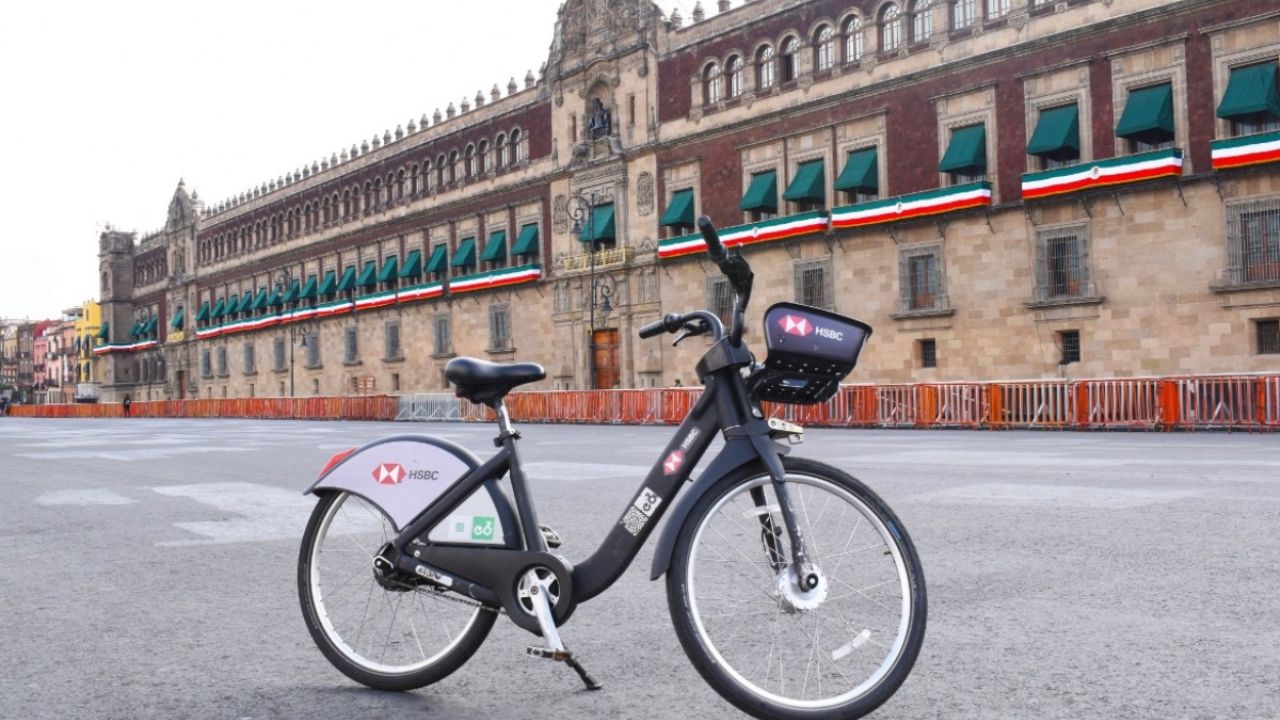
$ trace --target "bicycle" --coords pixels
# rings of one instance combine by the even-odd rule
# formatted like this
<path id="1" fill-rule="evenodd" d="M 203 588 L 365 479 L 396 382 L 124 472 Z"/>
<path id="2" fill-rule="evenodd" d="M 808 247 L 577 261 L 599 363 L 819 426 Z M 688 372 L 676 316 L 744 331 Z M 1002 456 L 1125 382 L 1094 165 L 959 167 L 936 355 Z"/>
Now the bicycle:
<path id="1" fill-rule="evenodd" d="M 515 387 L 545 378 L 544 369 L 533 363 L 499 364 L 457 357 L 445 367 L 458 395 L 493 409 L 498 427 L 497 454 L 484 463 L 457 444 L 427 436 L 393 436 L 335 456 L 307 492 L 320 496 L 304 534 L 299 561 L 299 598 L 311 635 L 325 656 L 345 675 L 372 688 L 407 691 L 438 681 L 459 668 L 479 647 L 501 613 L 543 641 L 528 654 L 564 662 L 593 690 L 600 687 L 559 637 L 578 605 L 604 592 L 621 576 L 663 516 L 671 513 L 656 547 L 650 579 L 666 576 L 669 611 L 682 648 L 700 674 L 726 700 L 754 717 L 817 720 L 861 717 L 888 699 L 908 676 L 922 644 L 927 619 L 924 576 L 912 542 L 895 515 L 874 492 L 838 468 L 787 454 L 804 429 L 764 415 L 760 402 L 811 403 L 829 399 L 854 366 L 871 327 L 833 313 L 792 303 L 778 303 L 765 312 L 766 361 L 759 365 L 741 339 L 754 275 L 740 252 L 726 253 L 708 217 L 697 219 L 709 255 L 730 281 L 735 297 L 730 330 L 709 310 L 669 315 L 639 330 L 642 338 L 680 332 L 675 342 L 709 333 L 715 340 L 696 368 L 705 388 L 597 552 L 576 566 L 552 551 L 561 544 L 555 531 L 539 523 L 504 397 Z M 678 494 L 719 431 L 724 447 L 683 494 Z M 510 498 L 497 484 L 509 474 Z"/>

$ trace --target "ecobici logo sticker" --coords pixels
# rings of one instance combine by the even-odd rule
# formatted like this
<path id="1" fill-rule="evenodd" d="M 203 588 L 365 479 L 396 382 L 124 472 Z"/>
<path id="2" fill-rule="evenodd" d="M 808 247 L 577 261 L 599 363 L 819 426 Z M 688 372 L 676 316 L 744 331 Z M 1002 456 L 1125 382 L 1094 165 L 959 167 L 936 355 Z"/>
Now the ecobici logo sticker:
<path id="1" fill-rule="evenodd" d="M 454 516 L 449 519 L 448 540 L 468 542 L 491 543 L 495 542 L 498 531 L 496 516 Z"/>
<path id="2" fill-rule="evenodd" d="M 634 536 L 638 535 L 651 518 L 656 509 L 662 503 L 662 498 L 648 488 L 644 486 L 636 499 L 623 517 L 621 523 L 626 530 Z"/>

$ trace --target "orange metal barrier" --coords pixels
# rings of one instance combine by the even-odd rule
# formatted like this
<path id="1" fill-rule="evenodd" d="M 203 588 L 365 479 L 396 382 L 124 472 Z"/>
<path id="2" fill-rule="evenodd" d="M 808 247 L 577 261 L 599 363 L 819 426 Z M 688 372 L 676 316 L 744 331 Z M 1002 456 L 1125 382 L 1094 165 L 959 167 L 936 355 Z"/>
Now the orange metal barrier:
<path id="1" fill-rule="evenodd" d="M 1280 375 L 1147 378 L 844 386 L 826 403 L 804 406 L 765 403 L 767 414 L 807 426 L 908 428 L 1197 429 L 1280 429 Z M 136 418 L 247 418 L 356 420 L 441 419 L 472 422 L 491 421 L 495 415 L 489 408 L 441 394 L 401 398 L 389 396 L 211 399 L 133 402 L 130 413 Z M 527 422 L 621 424 L 679 424 L 701 392 L 701 387 L 614 390 L 517 392 L 508 396 L 507 405 L 513 419 Z M 9 408 L 10 416 L 49 418 L 122 418 L 121 404 L 20 405 Z M 422 404 L 447 401 L 457 405 L 446 417 L 401 412 L 401 401 Z"/>

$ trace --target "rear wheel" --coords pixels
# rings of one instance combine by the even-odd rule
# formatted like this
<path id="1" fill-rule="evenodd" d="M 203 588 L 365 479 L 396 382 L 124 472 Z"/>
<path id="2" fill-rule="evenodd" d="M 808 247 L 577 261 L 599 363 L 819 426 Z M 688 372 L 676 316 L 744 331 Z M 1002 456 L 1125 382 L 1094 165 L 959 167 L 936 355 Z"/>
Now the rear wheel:
<path id="1" fill-rule="evenodd" d="M 926 600 L 923 574 L 912 543 L 892 511 L 867 487 L 838 469 L 810 460 L 785 458 L 786 482 L 818 581 L 817 587 L 802 591 L 796 583 L 787 536 L 771 477 L 758 463 L 728 477 L 699 500 L 681 530 L 668 579 L 668 596 L 673 623 L 687 655 L 711 686 L 736 707 L 757 717 L 816 720 L 862 717 L 888 699 L 907 677 L 922 645 L 926 622 Z"/>
<path id="2" fill-rule="evenodd" d="M 386 690 L 408 690 L 431 684 L 453 673 L 478 649 L 495 622 L 497 612 L 413 578 L 386 577 L 374 572 L 373 560 L 397 533 L 382 511 L 356 495 L 335 492 L 322 497 L 314 509 L 303 538 L 299 561 L 299 595 L 303 614 L 315 642 L 331 663 L 347 676 L 370 687 Z"/>

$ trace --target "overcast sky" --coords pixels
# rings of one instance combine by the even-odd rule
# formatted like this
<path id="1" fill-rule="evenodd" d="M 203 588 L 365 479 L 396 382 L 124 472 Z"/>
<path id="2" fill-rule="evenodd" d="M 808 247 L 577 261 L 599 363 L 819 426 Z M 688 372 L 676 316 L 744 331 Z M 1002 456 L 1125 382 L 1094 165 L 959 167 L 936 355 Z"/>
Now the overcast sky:
<path id="1" fill-rule="evenodd" d="M 143 233 L 160 228 L 179 178 L 210 205 L 408 122 L 499 85 L 537 70 L 547 57 L 561 0 L 426 0 L 364 4 L 323 0 L 302 3 L 220 0 L 216 2 L 16 2 L 7 4 L 0 33 L 0 188 L 5 218 L 0 237 L 0 318 L 48 318 L 97 295 L 97 237 L 106 224 Z M 687 17 L 694 1 L 664 0 L 664 9 L 680 6 Z"/>

